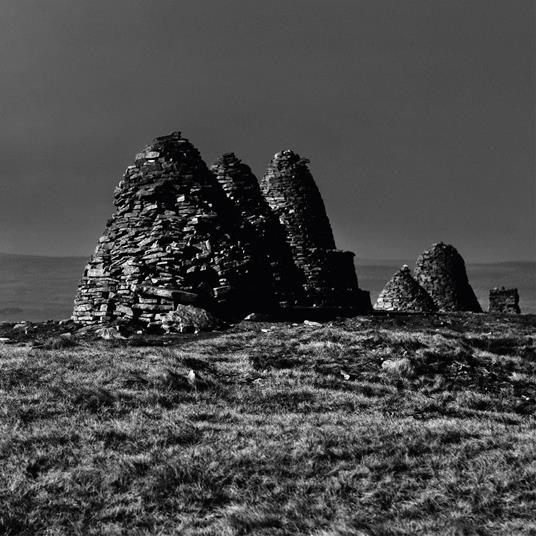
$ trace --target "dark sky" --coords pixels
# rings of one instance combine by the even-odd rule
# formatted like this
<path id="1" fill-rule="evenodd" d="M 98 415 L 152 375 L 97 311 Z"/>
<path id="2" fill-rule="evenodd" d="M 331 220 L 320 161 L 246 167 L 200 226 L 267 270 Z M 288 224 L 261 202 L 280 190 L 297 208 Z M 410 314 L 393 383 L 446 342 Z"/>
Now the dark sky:
<path id="1" fill-rule="evenodd" d="M 3 3 L 0 24 L 1 189 L 0 194 L 0 251 L 60 255 L 89 255 L 112 211 L 112 191 L 137 150 L 156 136 L 178 129 L 198 147 L 208 164 L 222 152 L 233 151 L 260 175 L 275 151 L 290 147 L 311 160 L 311 169 L 323 194 L 339 246 L 353 250 L 362 258 L 413 258 L 433 242 L 443 240 L 454 244 L 469 261 L 534 259 L 535 201 L 535 123 L 534 100 L 535 21 L 533 0 L 224 0 L 14 0 Z"/>

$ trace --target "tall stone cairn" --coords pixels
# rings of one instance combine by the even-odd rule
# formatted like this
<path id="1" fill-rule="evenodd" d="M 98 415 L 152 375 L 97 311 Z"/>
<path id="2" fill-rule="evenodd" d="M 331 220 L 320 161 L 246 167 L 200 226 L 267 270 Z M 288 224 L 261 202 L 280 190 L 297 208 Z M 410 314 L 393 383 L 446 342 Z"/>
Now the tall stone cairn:
<path id="1" fill-rule="evenodd" d="M 263 274 L 262 279 L 269 284 L 258 286 L 263 288 L 267 295 L 260 299 L 265 301 L 266 308 L 290 307 L 299 302 L 302 290 L 302 283 L 299 272 L 294 262 L 290 248 L 286 242 L 285 231 L 263 196 L 257 179 L 249 167 L 232 153 L 224 153 L 210 168 L 227 196 L 237 209 L 242 219 L 242 236 L 249 250 L 253 251 L 258 273 Z"/>
<path id="2" fill-rule="evenodd" d="M 441 242 L 435 244 L 417 258 L 414 274 L 415 280 L 426 290 L 433 300 L 439 311 L 444 312 L 465 311 L 478 312 L 482 311 L 475 294 L 469 283 L 463 258 L 453 246 Z"/>
<path id="3" fill-rule="evenodd" d="M 400 270 L 396 272 L 380 293 L 375 305 L 375 309 L 384 311 L 407 312 L 430 313 L 436 311 L 437 309 L 431 297 L 417 282 L 413 277 L 409 268 L 407 265 L 403 265 Z"/>
<path id="4" fill-rule="evenodd" d="M 302 306 L 349 307 L 356 307 L 364 312 L 370 310 L 370 297 L 359 289 L 353 261 L 354 253 L 337 250 L 332 231 L 319 190 L 307 166 L 308 160 L 302 158 L 291 150 L 285 150 L 275 154 L 260 182 L 261 190 L 269 205 L 285 229 L 287 242 L 292 250 L 295 264 L 301 272 L 304 281 Z"/>
<path id="5" fill-rule="evenodd" d="M 212 311 L 248 312 L 260 280 L 253 268 L 252 254 L 241 241 L 239 216 L 194 146 L 177 132 L 157 138 L 137 155 L 134 165 L 129 166 L 115 191 L 115 212 L 109 221 L 92 257 L 85 269 L 75 300 L 73 320 L 89 324 L 115 320 L 138 321 L 150 327 L 160 325 L 162 317 L 182 304 L 201 306 Z"/>

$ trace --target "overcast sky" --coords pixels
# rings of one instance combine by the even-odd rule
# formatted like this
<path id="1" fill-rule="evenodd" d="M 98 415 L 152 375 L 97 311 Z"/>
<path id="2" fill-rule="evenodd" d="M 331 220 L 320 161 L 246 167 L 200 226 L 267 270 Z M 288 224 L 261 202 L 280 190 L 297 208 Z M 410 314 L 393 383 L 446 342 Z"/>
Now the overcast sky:
<path id="1" fill-rule="evenodd" d="M 178 129 L 196 145 L 209 165 L 222 152 L 233 151 L 260 176 L 275 151 L 290 147 L 311 160 L 311 169 L 324 197 L 339 246 L 366 258 L 413 258 L 433 242 L 442 240 L 454 244 L 469 261 L 530 259 L 535 257 L 535 122 L 534 99 L 535 20 L 533 0 L 195 0 L 3 0 L 0 22 L 1 126 L 0 251 L 60 255 L 90 255 L 111 213 L 113 190 L 137 150 L 156 136 Z"/>

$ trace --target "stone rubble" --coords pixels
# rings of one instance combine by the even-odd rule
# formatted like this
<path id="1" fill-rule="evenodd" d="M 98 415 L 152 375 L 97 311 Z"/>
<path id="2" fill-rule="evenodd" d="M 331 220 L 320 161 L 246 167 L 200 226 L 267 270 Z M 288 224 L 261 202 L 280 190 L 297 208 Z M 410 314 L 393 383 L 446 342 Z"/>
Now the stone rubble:
<path id="1" fill-rule="evenodd" d="M 410 312 L 429 313 L 437 311 L 437 308 L 429 294 L 419 285 L 412 275 L 410 269 L 407 265 L 403 265 L 400 270 L 396 272 L 380 293 L 374 307 L 376 310 L 400 312 Z"/>

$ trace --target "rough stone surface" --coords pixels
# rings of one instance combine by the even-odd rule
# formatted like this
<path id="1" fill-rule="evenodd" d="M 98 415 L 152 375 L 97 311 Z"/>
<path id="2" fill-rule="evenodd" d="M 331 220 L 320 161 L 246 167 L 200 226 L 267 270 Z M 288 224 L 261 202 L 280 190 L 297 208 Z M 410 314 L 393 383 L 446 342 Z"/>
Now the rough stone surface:
<path id="1" fill-rule="evenodd" d="M 465 311 L 478 312 L 482 311 L 475 294 L 469 283 L 463 258 L 453 246 L 441 242 L 435 244 L 417 258 L 414 274 L 415 280 L 428 292 L 440 312 L 445 312 Z"/>
<path id="2" fill-rule="evenodd" d="M 85 324 L 107 323 L 114 321 L 141 324 L 147 328 L 182 329 L 179 317 L 184 314 L 184 326 L 190 321 L 190 307 L 226 320 L 238 319 L 252 312 L 297 310 L 301 307 L 352 308 L 353 312 L 367 312 L 371 309 L 369 293 L 358 289 L 352 253 L 336 250 L 332 232 L 320 194 L 304 161 L 290 151 L 278 153 L 271 163 L 261 189 L 250 169 L 231 153 L 223 155 L 209 170 L 194 146 L 176 131 L 170 135 L 157 138 L 137 155 L 134 165 L 129 166 L 115 191 L 115 210 L 85 270 L 75 300 L 72 320 Z"/>
<path id="3" fill-rule="evenodd" d="M 435 312 L 437 309 L 431 297 L 414 279 L 408 266 L 404 265 L 391 279 L 385 286 L 379 295 L 375 305 L 375 309 L 388 311 L 407 312 Z"/>
<path id="4" fill-rule="evenodd" d="M 508 288 L 503 287 L 499 288 L 494 288 L 489 290 L 489 313 L 495 313 L 520 314 L 519 299 L 518 289 L 514 288 Z"/>
<path id="5" fill-rule="evenodd" d="M 195 333 L 201 331 L 210 331 L 220 326 L 221 322 L 212 315 L 203 309 L 189 305 L 183 305 L 179 304 L 176 309 L 156 318 L 161 320 L 163 330 L 167 333 Z"/>
<path id="6" fill-rule="evenodd" d="M 262 283 L 254 270 L 252 254 L 241 240 L 239 216 L 193 145 L 178 133 L 156 139 L 136 156 L 135 164 L 129 167 L 115 191 L 115 212 L 109 221 L 93 255 L 86 268 L 75 300 L 73 320 L 83 323 L 105 322 L 116 319 L 141 322 L 148 326 L 161 324 L 154 317 L 173 310 L 181 303 L 203 305 L 211 310 L 230 312 L 248 311 L 256 298 L 256 288 Z"/>
<path id="7" fill-rule="evenodd" d="M 353 261 L 354 253 L 337 250 L 332 231 L 320 193 L 307 165 L 307 161 L 289 149 L 275 154 L 260 182 L 261 190 L 269 205 L 285 229 L 286 240 L 290 247 L 296 264 L 303 279 L 303 296 L 300 306 L 331 306 L 356 307 L 364 312 L 370 310 L 370 297 L 359 289 Z"/>
<path id="8" fill-rule="evenodd" d="M 300 301 L 301 283 L 300 274 L 294 262 L 290 248 L 286 242 L 285 231 L 263 196 L 257 179 L 249 167 L 232 153 L 225 153 L 210 168 L 229 199 L 234 204 L 242 219 L 242 233 L 249 250 L 253 252 L 258 272 L 268 284 L 263 287 L 267 294 L 264 298 L 268 306 L 289 307 Z"/>

